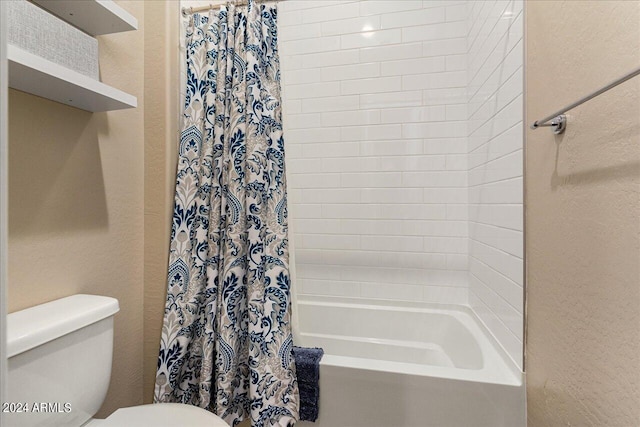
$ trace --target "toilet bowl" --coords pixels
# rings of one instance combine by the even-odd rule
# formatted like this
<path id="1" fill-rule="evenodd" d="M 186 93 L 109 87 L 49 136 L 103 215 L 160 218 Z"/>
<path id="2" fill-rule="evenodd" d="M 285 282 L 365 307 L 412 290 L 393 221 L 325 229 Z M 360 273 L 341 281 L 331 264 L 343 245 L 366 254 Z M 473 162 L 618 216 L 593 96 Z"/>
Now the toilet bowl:
<path id="1" fill-rule="evenodd" d="M 7 319 L 8 385 L 8 401 L 13 405 L 10 412 L 4 412 L 6 426 L 27 427 L 46 426 L 89 427 L 229 427 L 222 419 L 202 408 L 176 403 L 151 404 L 121 408 L 105 419 L 94 419 L 105 398 L 110 381 L 113 349 L 113 317 L 119 310 L 118 301 L 114 298 L 91 295 L 75 295 L 9 314 Z"/>

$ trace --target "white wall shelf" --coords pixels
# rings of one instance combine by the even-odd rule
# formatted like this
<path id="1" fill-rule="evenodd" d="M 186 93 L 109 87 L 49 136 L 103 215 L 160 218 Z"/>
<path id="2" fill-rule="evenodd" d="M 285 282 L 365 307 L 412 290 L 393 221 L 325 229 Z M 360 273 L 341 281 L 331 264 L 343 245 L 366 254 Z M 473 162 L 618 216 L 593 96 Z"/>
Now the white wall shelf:
<path id="1" fill-rule="evenodd" d="M 138 26 L 137 19 L 111 0 L 30 0 L 34 3 L 46 10 L 87 33 L 94 36 L 127 31 L 136 30 Z"/>
<path id="2" fill-rule="evenodd" d="M 96 80 L 47 60 L 9 44 L 7 53 L 9 65 L 9 87 L 84 110 L 96 112 L 133 108 L 137 107 L 137 98 L 131 95 Z"/>

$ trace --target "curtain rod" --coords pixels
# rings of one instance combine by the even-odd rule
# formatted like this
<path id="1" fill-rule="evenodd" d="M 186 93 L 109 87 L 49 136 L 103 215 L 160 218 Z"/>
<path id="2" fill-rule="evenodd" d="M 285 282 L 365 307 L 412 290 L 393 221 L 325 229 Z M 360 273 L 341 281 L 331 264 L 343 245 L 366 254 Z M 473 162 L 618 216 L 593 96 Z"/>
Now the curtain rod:
<path id="1" fill-rule="evenodd" d="M 211 10 L 218 9 L 223 6 L 229 3 L 229 2 L 226 3 L 214 4 L 210 4 L 206 6 L 196 7 L 182 7 L 182 14 L 185 18 L 190 14 Z M 236 6 L 246 6 L 249 2 L 246 0 L 237 0 L 230 2 Z M 276 2 L 276 3 L 280 0 L 256 0 L 256 3 L 261 3 Z"/>

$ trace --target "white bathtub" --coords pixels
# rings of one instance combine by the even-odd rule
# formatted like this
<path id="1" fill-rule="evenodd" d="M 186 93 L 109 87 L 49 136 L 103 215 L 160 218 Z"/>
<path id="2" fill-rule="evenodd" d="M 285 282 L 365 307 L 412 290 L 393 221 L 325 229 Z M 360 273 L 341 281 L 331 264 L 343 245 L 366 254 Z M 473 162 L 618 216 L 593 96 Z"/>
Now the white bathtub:
<path id="1" fill-rule="evenodd" d="M 325 352 L 320 368 L 320 392 L 319 417 L 316 423 L 300 422 L 298 426 L 335 427 L 521 427 L 525 427 L 525 391 L 522 374 L 477 321 L 472 312 L 464 307 L 429 308 L 422 304 L 400 307 L 373 301 L 338 302 L 329 298 L 305 298 L 297 301 L 297 323 L 296 339 L 298 345 L 324 348 Z"/>

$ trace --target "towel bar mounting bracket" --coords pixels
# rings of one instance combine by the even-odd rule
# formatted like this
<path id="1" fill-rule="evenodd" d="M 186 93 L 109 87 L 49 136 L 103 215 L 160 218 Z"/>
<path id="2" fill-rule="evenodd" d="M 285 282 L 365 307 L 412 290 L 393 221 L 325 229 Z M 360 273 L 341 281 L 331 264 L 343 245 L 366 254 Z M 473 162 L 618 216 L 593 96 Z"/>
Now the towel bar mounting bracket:
<path id="1" fill-rule="evenodd" d="M 561 134 L 565 131 L 567 124 L 567 119 L 565 113 L 557 116 L 548 122 L 546 123 L 538 123 L 537 121 L 531 126 L 533 130 L 539 127 L 553 127 L 553 133 L 557 135 Z"/>

